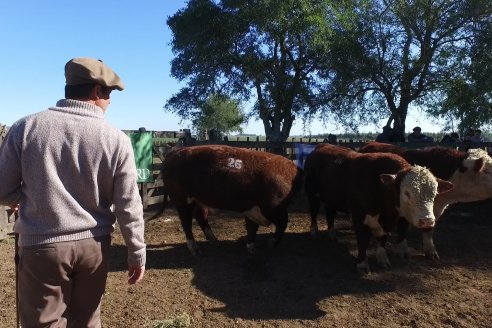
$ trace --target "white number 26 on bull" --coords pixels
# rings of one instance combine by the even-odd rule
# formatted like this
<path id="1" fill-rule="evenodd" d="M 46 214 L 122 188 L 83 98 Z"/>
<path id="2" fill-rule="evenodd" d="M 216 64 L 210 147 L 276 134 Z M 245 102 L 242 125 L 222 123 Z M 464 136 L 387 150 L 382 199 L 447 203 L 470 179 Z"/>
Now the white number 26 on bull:
<path id="1" fill-rule="evenodd" d="M 242 160 L 233 158 L 229 158 L 228 161 L 227 166 L 230 168 L 237 169 L 241 169 L 243 165 L 243 164 Z"/>

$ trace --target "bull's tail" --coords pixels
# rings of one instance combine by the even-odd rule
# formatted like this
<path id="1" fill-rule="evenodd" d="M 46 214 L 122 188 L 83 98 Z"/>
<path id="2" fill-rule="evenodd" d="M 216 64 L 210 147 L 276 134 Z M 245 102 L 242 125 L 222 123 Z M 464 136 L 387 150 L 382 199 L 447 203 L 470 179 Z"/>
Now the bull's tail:
<path id="1" fill-rule="evenodd" d="M 169 204 L 169 196 L 166 190 L 164 190 L 163 199 L 163 200 L 156 212 L 150 216 L 147 220 L 148 221 L 150 221 L 157 218 L 158 217 L 163 213 L 168 206 Z"/>

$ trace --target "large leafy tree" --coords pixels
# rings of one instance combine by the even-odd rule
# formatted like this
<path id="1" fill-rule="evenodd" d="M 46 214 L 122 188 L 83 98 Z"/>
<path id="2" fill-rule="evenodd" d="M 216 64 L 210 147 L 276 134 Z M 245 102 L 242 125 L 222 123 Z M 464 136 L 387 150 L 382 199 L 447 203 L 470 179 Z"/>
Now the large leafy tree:
<path id="1" fill-rule="evenodd" d="M 434 114 L 445 118 L 447 122 L 457 122 L 457 127 L 462 132 L 470 127 L 474 128 L 489 125 L 492 121 L 492 20 L 489 16 L 488 20 L 477 22 L 474 26 L 474 35 L 473 39 L 469 40 L 469 53 L 463 58 L 462 62 L 464 74 L 449 81 L 448 87 L 443 105 L 435 108 Z"/>
<path id="2" fill-rule="evenodd" d="M 336 72 L 331 88 L 326 90 L 337 98 L 330 100 L 332 110 L 338 120 L 353 125 L 369 120 L 376 122 L 382 118 L 388 118 L 387 125 L 393 123 L 395 128 L 403 133 L 410 104 L 417 104 L 425 108 L 429 108 L 442 100 L 442 93 L 446 88 L 449 80 L 463 75 L 463 66 L 461 61 L 469 50 L 468 41 L 474 38 L 473 29 L 475 23 L 490 14 L 491 1 L 485 0 L 355 0 L 351 4 L 356 15 L 357 30 L 340 29 L 334 49 L 330 55 L 330 71 L 334 68 Z"/>
<path id="3" fill-rule="evenodd" d="M 167 20 L 173 34 L 172 47 L 175 57 L 172 61 L 172 76 L 186 82 L 186 86 L 168 100 L 165 108 L 185 119 L 195 119 L 200 112 L 199 105 L 212 94 L 219 93 L 255 103 L 252 109 L 253 114 L 263 122 L 266 136 L 273 141 L 284 141 L 288 137 L 297 113 L 314 112 L 323 104 L 318 100 L 329 76 L 320 76 L 318 69 L 326 52 L 328 41 L 331 35 L 330 22 L 333 13 L 325 0 L 226 0 L 219 1 L 204 0 L 190 0 L 185 8 L 179 11 Z"/>
<path id="4" fill-rule="evenodd" d="M 214 94 L 207 99 L 200 108 L 200 112 L 193 120 L 193 124 L 199 132 L 203 134 L 210 130 L 215 130 L 225 134 L 237 131 L 241 132 L 242 130 L 241 125 L 246 121 L 246 117 L 242 112 L 240 107 L 237 101 L 222 95 Z"/>

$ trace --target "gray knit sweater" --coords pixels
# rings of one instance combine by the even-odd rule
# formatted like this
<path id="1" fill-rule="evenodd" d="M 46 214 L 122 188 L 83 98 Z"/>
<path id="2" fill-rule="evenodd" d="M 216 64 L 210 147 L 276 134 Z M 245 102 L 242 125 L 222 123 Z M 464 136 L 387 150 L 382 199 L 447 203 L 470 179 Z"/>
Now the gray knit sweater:
<path id="1" fill-rule="evenodd" d="M 146 246 L 144 242 L 144 226 L 142 206 L 136 182 L 136 171 L 133 153 L 129 138 L 122 132 L 105 122 L 102 109 L 87 102 L 65 99 L 57 102 L 56 106 L 24 118 L 13 124 L 0 148 L 0 203 L 6 205 L 20 203 L 20 216 L 14 226 L 15 232 L 19 233 L 19 246 L 25 246 L 82 239 L 110 234 L 113 230 L 113 224 L 117 220 L 128 250 L 128 261 L 130 265 L 145 265 L 146 255 Z M 110 207 L 114 203 L 114 215 Z"/>

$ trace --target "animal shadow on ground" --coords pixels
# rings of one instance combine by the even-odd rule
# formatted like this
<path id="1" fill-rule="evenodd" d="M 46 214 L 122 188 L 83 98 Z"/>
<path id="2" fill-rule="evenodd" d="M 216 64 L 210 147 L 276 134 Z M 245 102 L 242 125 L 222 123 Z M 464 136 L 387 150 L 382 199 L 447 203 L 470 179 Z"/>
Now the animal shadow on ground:
<path id="1" fill-rule="evenodd" d="M 351 229 L 339 229 L 337 242 L 330 241 L 324 231 L 317 239 L 313 239 L 307 231 L 296 232 L 289 229 L 280 244 L 272 249 L 267 247 L 269 234 L 257 234 L 258 251 L 251 256 L 247 253 L 243 236 L 233 240 L 220 240 L 216 243 L 198 241 L 204 255 L 200 256 L 191 256 L 183 239 L 183 243 L 167 243 L 164 247 L 157 243 L 148 245 L 147 256 L 147 268 L 161 270 L 191 269 L 194 275 L 190 283 L 206 296 L 219 301 L 225 305 L 211 310 L 224 312 L 228 317 L 237 317 L 245 319 L 285 319 L 312 320 L 326 315 L 318 305 L 320 301 L 334 296 L 347 295 L 373 295 L 395 291 L 397 284 L 407 285 L 410 292 L 425 292 L 425 287 L 420 287 L 421 279 L 425 279 L 425 267 L 417 270 L 424 273 L 407 277 L 406 273 L 413 270 L 413 265 L 426 260 L 421 258 L 411 261 L 390 257 L 396 270 L 383 270 L 375 264 L 374 254 L 370 252 L 373 274 L 363 277 L 358 275 L 354 267 L 355 239 Z M 121 246 L 113 246 L 111 270 L 126 271 L 126 248 Z M 214 221 L 213 229 L 219 231 L 222 218 Z M 244 227 L 242 223 L 234 222 L 242 232 Z"/>
<path id="2" fill-rule="evenodd" d="M 434 236 L 436 247 L 441 256 L 441 261 L 431 261 L 422 256 L 421 235 L 415 228 L 409 232 L 410 259 L 401 259 L 393 252 L 389 252 L 392 269 L 384 270 L 375 263 L 374 242 L 369 251 L 370 264 L 373 272 L 370 276 L 359 276 L 355 270 L 354 259 L 356 248 L 355 237 L 351 229 L 349 219 L 337 220 L 338 237 L 336 242 L 329 240 L 326 231 L 321 231 L 318 239 L 313 239 L 308 232 L 308 216 L 304 213 L 290 215 L 289 227 L 280 244 L 272 249 L 268 247 L 269 233 L 258 233 L 256 254 L 250 255 L 246 252 L 243 221 L 229 217 L 218 217 L 211 220 L 212 229 L 218 233 L 219 242 L 205 242 L 198 227 L 194 223 L 194 231 L 203 255 L 194 257 L 188 250 L 176 216 L 166 221 L 174 221 L 174 227 L 163 232 L 150 226 L 146 268 L 160 270 L 192 270 L 193 276 L 190 283 L 203 294 L 225 304 L 210 311 L 220 311 L 232 318 L 236 317 L 255 320 L 284 319 L 310 320 L 322 317 L 326 314 L 319 306 L 319 302 L 335 297 L 348 295 L 364 297 L 398 291 L 410 294 L 428 294 L 433 292 L 425 282 L 429 274 L 439 280 L 444 272 L 459 267 L 466 267 L 475 270 L 492 270 L 492 259 L 489 255 L 492 244 L 492 221 L 489 217 L 490 203 L 465 206 L 450 207 L 439 221 Z M 113 245 L 111 268 L 115 271 L 126 271 L 126 247 Z M 165 234 L 174 236 L 174 241 L 163 244 L 159 242 Z M 470 216 L 466 213 L 472 209 L 474 214 Z"/>

